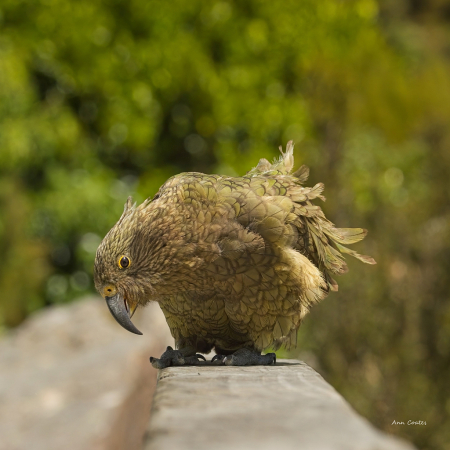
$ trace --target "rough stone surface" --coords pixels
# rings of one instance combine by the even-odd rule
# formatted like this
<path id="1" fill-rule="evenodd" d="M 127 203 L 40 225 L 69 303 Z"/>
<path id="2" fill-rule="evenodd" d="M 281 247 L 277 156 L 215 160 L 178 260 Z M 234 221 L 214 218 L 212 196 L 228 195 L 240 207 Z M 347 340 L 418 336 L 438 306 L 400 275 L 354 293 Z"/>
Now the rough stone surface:
<path id="1" fill-rule="evenodd" d="M 174 450 L 239 449 L 278 450 L 292 449 L 314 450 L 414 450 L 414 446 L 379 431 L 354 411 L 343 398 L 310 367 L 299 361 L 283 361 L 275 366 L 239 367 L 204 366 L 200 367 L 170 367 L 159 371 L 157 390 L 154 399 L 145 450 L 169 449 Z"/>
<path id="2" fill-rule="evenodd" d="M 99 298 L 90 298 L 69 305 L 47 309 L 38 313 L 0 341 L 0 450 L 7 450 L 129 450 L 140 449 L 147 424 L 156 378 L 156 372 L 147 360 L 150 355 L 159 356 L 166 346 L 173 343 L 164 318 L 157 304 L 137 311 L 133 319 L 145 336 L 133 335 L 120 327 L 111 316 L 103 300 Z"/>

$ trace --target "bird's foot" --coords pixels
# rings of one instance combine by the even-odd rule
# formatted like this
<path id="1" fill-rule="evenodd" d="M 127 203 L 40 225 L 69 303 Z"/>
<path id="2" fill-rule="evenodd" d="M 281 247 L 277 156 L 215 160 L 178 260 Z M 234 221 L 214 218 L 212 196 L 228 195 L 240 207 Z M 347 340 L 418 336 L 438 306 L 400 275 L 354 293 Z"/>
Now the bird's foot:
<path id="1" fill-rule="evenodd" d="M 201 365 L 206 360 L 203 356 L 199 354 L 195 354 L 190 356 L 184 356 L 180 350 L 174 350 L 172 347 L 168 346 L 166 350 L 158 360 L 158 358 L 150 357 L 150 361 L 153 367 L 158 369 L 162 369 L 171 366 Z"/>
<path id="2" fill-rule="evenodd" d="M 276 357 L 275 353 L 269 353 L 265 355 L 262 355 L 255 351 L 249 349 L 243 348 L 238 350 L 232 354 L 227 356 L 221 355 L 216 355 L 211 359 L 212 364 L 219 365 L 237 366 L 260 365 L 269 365 L 276 364 Z"/>

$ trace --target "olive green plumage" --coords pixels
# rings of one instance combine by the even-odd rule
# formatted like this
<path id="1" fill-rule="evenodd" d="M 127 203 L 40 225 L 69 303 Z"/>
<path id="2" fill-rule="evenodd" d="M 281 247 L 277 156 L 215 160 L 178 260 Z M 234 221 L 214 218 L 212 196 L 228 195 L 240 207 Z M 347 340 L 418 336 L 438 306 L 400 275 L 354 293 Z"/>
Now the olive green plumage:
<path id="1" fill-rule="evenodd" d="M 358 254 L 344 246 L 360 241 L 367 231 L 359 228 L 336 228 L 311 201 L 317 198 L 322 199 L 323 183 L 310 188 L 301 186 L 307 179 L 310 170 L 304 166 L 291 174 L 293 163 L 293 146 L 290 142 L 280 160 L 272 165 L 263 158 L 255 168 L 240 178 L 196 173 L 183 173 L 168 179 L 154 198 L 136 207 L 129 198 L 121 218 L 104 239 L 97 252 L 95 267 L 95 282 L 100 293 L 106 285 L 113 285 L 129 303 L 143 306 L 151 300 L 158 301 L 164 313 L 177 346 L 190 352 L 207 352 L 215 346 L 217 353 L 228 354 L 242 347 L 262 350 L 270 346 L 277 348 L 284 343 L 288 347 L 296 344 L 296 332 L 309 307 L 324 298 L 330 290 L 338 289 L 332 275 L 348 271 L 342 253 L 348 254 L 370 264 L 376 263 L 372 258 Z M 124 254 L 132 261 L 128 268 L 120 269 L 117 261 Z"/>

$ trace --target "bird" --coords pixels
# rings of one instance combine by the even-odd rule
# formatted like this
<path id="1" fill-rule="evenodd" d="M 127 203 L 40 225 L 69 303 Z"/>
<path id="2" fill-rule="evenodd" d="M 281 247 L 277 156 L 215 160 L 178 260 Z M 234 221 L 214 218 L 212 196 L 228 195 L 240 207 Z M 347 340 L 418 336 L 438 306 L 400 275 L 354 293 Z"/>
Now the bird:
<path id="1" fill-rule="evenodd" d="M 367 264 L 377 264 L 372 257 L 359 254 L 345 246 L 362 240 L 368 231 L 361 228 L 336 228 L 313 201 L 317 199 L 325 200 L 323 182 L 311 187 L 304 187 L 310 169 L 304 165 L 294 172 L 293 142 L 289 141 L 284 152 L 272 163 L 263 158 L 254 168 L 241 177 L 236 177 L 187 172 L 171 177 L 154 196 L 137 206 L 129 196 L 122 215 L 97 248 L 94 266 L 95 285 L 117 322 L 132 333 L 142 334 L 131 321 L 134 311 L 152 301 L 159 302 L 175 342 L 175 349 L 169 346 L 159 358 L 150 357 L 151 364 L 158 369 L 170 366 L 201 365 L 207 360 L 204 356 L 214 349 L 216 354 L 210 363 L 235 366 L 276 364 L 276 353 L 262 353 L 270 348 L 275 351 L 282 346 L 288 349 L 296 346 L 298 329 L 309 309 L 339 287 L 332 276 L 347 272 L 348 268 L 343 255 L 350 255 Z"/>

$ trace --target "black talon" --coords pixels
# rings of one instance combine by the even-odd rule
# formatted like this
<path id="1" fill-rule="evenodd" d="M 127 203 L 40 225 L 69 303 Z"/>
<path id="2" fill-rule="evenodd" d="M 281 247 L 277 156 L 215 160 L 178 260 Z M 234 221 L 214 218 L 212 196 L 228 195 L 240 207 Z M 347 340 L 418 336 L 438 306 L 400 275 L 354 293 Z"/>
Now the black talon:
<path id="1" fill-rule="evenodd" d="M 264 361 L 263 364 L 272 365 L 276 365 L 276 354 L 274 353 L 268 353 L 268 354 L 260 356 L 262 362 L 263 361 Z"/>
<path id="2" fill-rule="evenodd" d="M 185 357 L 185 364 L 188 365 L 203 365 L 204 362 L 206 362 L 206 358 L 203 355 L 197 354 L 191 356 Z"/>
<path id="3" fill-rule="evenodd" d="M 217 354 L 211 359 L 211 363 L 213 364 L 216 363 L 217 365 L 217 360 L 219 363 L 223 363 L 225 356 L 223 355 Z"/>

